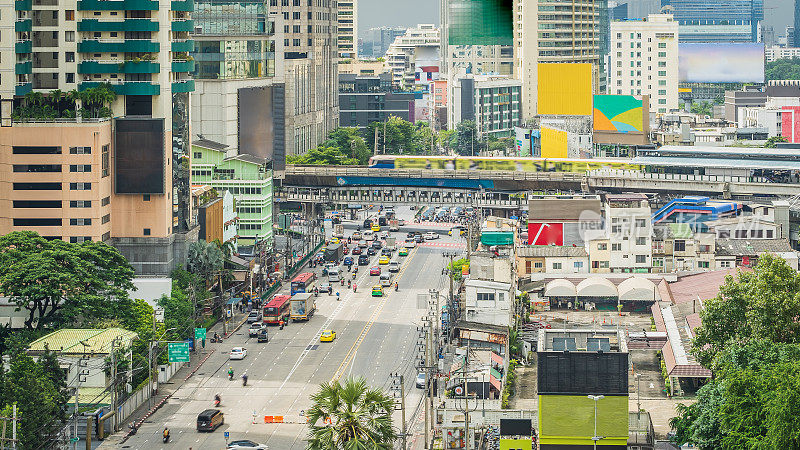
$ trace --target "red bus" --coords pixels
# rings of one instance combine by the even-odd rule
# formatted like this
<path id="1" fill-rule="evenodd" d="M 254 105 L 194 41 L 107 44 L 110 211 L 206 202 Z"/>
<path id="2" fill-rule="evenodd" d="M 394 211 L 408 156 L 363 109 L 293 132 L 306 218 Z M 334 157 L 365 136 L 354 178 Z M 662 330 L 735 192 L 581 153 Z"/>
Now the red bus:
<path id="1" fill-rule="evenodd" d="M 291 285 L 291 294 L 292 296 L 298 293 L 308 293 L 312 292 L 314 287 L 314 283 L 316 279 L 316 274 L 312 273 L 300 273 L 292 280 Z"/>
<path id="2" fill-rule="evenodd" d="M 290 302 L 291 296 L 287 295 L 275 295 L 263 308 L 263 322 L 269 324 L 278 324 L 281 319 L 287 322 L 290 315 Z"/>

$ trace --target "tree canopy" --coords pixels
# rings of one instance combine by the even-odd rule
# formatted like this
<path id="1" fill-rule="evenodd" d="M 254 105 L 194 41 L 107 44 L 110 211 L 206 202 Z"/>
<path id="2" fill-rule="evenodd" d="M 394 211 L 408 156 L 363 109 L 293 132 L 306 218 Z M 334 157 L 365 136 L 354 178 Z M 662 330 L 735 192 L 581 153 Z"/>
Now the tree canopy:
<path id="1" fill-rule="evenodd" d="M 0 237 L 0 290 L 17 304 L 18 308 L 27 310 L 29 316 L 25 321 L 25 327 L 40 329 L 47 326 L 57 327 L 66 324 L 74 324 L 78 322 L 89 322 L 107 317 L 114 317 L 118 314 L 120 305 L 129 303 L 128 291 L 133 289 L 132 279 L 134 272 L 127 260 L 115 249 L 103 243 L 89 241 L 78 244 L 67 243 L 61 240 L 48 240 L 31 231 L 21 231 Z"/>
<path id="2" fill-rule="evenodd" d="M 772 80 L 795 80 L 800 79 L 800 58 L 793 58 L 791 59 L 781 59 L 766 63 L 765 72 L 765 82 Z"/>
<path id="3" fill-rule="evenodd" d="M 338 380 L 322 384 L 318 392 L 312 395 L 313 406 L 307 413 L 310 426 L 308 448 L 316 450 L 376 449 L 391 450 L 398 435 L 392 425 L 392 418 L 395 402 L 393 397 L 380 390 L 370 388 L 364 379 L 347 379 L 343 385 Z"/>
<path id="4" fill-rule="evenodd" d="M 740 272 L 736 278 L 729 276 L 716 297 L 706 302 L 701 313 L 702 325 L 695 330 L 692 351 L 703 366 L 712 369 L 715 377 L 698 391 L 696 404 L 677 406 L 678 415 L 669 422 L 675 431 L 674 441 L 679 444 L 691 443 L 702 449 L 753 449 L 800 448 L 800 276 L 783 259 L 764 253 L 752 272 Z"/>

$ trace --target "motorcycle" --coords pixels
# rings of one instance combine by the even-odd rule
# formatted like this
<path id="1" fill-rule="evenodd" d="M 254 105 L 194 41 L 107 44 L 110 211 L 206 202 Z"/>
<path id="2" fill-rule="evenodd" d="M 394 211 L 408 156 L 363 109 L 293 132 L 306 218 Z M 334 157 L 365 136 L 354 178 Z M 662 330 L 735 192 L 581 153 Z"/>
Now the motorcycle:
<path id="1" fill-rule="evenodd" d="M 164 432 L 163 433 L 163 443 L 168 443 L 168 442 L 170 438 L 170 434 L 169 430 L 165 428 Z"/>
<path id="2" fill-rule="evenodd" d="M 216 396 L 215 394 L 214 406 L 218 408 L 221 403 L 221 398 L 219 394 L 217 394 Z"/>
<path id="3" fill-rule="evenodd" d="M 228 371 L 229 379 L 229 381 L 233 379 L 234 372 L 232 368 Z"/>
<path id="4" fill-rule="evenodd" d="M 397 292 L 399 289 L 399 287 L 397 283 L 395 283 L 394 290 Z"/>

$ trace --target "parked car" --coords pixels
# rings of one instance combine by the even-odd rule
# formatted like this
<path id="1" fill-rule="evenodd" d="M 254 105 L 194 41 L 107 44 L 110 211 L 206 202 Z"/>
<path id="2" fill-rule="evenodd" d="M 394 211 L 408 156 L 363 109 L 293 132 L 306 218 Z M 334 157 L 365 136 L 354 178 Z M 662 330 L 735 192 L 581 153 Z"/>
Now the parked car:
<path id="1" fill-rule="evenodd" d="M 225 450 L 268 450 L 268 448 L 265 444 L 261 444 L 248 440 L 238 440 L 230 442 L 227 446 Z"/>
<path id="2" fill-rule="evenodd" d="M 400 268 L 400 263 L 397 261 L 390 261 L 388 265 L 388 268 L 389 272 L 398 272 Z"/>
<path id="3" fill-rule="evenodd" d="M 243 360 L 246 356 L 247 352 L 245 348 L 241 347 L 235 347 L 231 349 L 229 357 L 230 360 Z"/>
<path id="4" fill-rule="evenodd" d="M 317 289 L 319 293 L 325 292 L 329 294 L 332 294 L 333 292 L 331 284 L 327 282 L 322 282 L 318 284 L 317 285 Z"/>
<path id="5" fill-rule="evenodd" d="M 265 324 L 262 322 L 256 322 L 251 324 L 249 328 L 249 337 L 256 337 L 261 330 L 266 328 Z"/>
<path id="6" fill-rule="evenodd" d="M 417 388 L 421 388 L 421 389 L 426 387 L 426 374 L 423 372 L 421 372 L 417 374 L 415 382 Z"/>
<path id="7" fill-rule="evenodd" d="M 220 426 L 224 424 L 224 415 L 220 410 L 214 409 L 206 409 L 197 416 L 197 431 L 214 431 Z"/>
<path id="8" fill-rule="evenodd" d="M 247 320 L 247 323 L 251 324 L 258 321 L 262 320 L 262 315 L 260 311 L 258 310 L 254 310 L 249 313 Z"/>

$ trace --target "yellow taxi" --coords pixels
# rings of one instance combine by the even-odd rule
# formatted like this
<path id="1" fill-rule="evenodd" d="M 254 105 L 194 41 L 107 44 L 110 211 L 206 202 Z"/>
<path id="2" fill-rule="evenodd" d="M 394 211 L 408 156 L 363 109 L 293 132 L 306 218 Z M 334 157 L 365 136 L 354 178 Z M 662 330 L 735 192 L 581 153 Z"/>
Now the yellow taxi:
<path id="1" fill-rule="evenodd" d="M 382 265 L 387 265 L 389 262 L 390 261 L 388 256 L 381 256 L 379 260 L 379 264 Z"/>
<path id="2" fill-rule="evenodd" d="M 402 247 L 399 251 L 398 255 L 401 256 L 407 256 L 408 254 L 408 249 L 404 247 Z"/>
<path id="3" fill-rule="evenodd" d="M 372 291 L 371 295 L 374 297 L 381 297 L 384 295 L 384 291 L 382 286 L 380 285 L 375 285 L 372 287 Z"/>
<path id="4" fill-rule="evenodd" d="M 332 237 L 330 241 L 331 244 L 339 244 L 340 242 L 339 238 L 335 237 Z"/>
<path id="5" fill-rule="evenodd" d="M 373 223 L 371 227 L 371 230 L 374 232 L 380 232 L 381 230 L 380 225 L 376 223 Z"/>
<path id="6" fill-rule="evenodd" d="M 332 330 L 327 329 L 329 330 L 323 330 L 320 336 L 320 342 L 332 342 L 336 337 L 336 333 Z"/>

